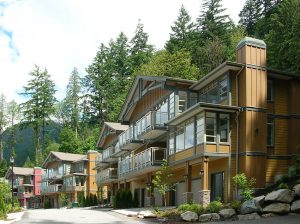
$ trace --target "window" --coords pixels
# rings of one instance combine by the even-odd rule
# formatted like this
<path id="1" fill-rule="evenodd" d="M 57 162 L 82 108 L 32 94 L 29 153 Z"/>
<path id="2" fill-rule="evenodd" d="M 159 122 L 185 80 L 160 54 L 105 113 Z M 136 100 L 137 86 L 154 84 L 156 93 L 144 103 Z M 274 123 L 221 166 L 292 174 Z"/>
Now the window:
<path id="1" fill-rule="evenodd" d="M 216 134 L 217 130 L 216 119 L 216 113 L 208 112 L 206 114 L 206 141 L 209 142 L 216 142 Z"/>
<path id="2" fill-rule="evenodd" d="M 275 135 L 274 130 L 274 118 L 270 117 L 268 117 L 267 120 L 267 146 L 272 147 L 274 146 L 274 133 Z"/>
<path id="3" fill-rule="evenodd" d="M 274 99 L 274 87 L 273 80 L 268 80 L 267 83 L 267 101 L 272 102 Z"/>
<path id="4" fill-rule="evenodd" d="M 198 94 L 196 93 L 191 92 L 190 94 L 189 101 L 189 107 L 190 107 L 196 104 L 198 100 Z"/>
<path id="5" fill-rule="evenodd" d="M 227 81 L 227 76 L 225 76 L 219 83 L 219 97 L 220 101 L 222 101 L 226 99 L 227 97 L 228 90 L 227 87 L 228 82 Z"/>
<path id="6" fill-rule="evenodd" d="M 193 122 L 189 124 L 185 127 L 185 144 L 184 148 L 186 149 L 190 148 L 194 146 L 194 122 Z"/>
<path id="7" fill-rule="evenodd" d="M 219 122 L 220 138 L 220 142 L 229 142 L 229 124 L 230 118 L 229 114 L 220 114 L 219 117 Z"/>
<path id="8" fill-rule="evenodd" d="M 155 116 L 156 121 L 155 124 L 158 125 L 162 125 L 168 121 L 168 100 L 166 100 L 157 108 Z"/>
<path id="9" fill-rule="evenodd" d="M 203 114 L 199 115 L 199 116 L 197 120 L 197 144 L 200 144 L 204 142 L 204 114 Z"/>
<path id="10" fill-rule="evenodd" d="M 174 135 L 172 132 L 169 137 L 169 153 L 170 155 L 175 153 L 174 137 Z"/>
<path id="11" fill-rule="evenodd" d="M 181 113 L 185 111 L 186 109 L 187 96 L 187 92 L 179 91 L 178 96 L 178 101 L 179 99 L 178 106 L 178 113 Z"/>
<path id="12" fill-rule="evenodd" d="M 173 118 L 174 116 L 175 118 L 175 94 L 174 92 L 170 94 L 169 99 L 169 119 Z"/>
<path id="13" fill-rule="evenodd" d="M 176 135 L 176 152 L 178 152 L 184 150 L 184 130 L 183 128 L 177 132 Z"/>

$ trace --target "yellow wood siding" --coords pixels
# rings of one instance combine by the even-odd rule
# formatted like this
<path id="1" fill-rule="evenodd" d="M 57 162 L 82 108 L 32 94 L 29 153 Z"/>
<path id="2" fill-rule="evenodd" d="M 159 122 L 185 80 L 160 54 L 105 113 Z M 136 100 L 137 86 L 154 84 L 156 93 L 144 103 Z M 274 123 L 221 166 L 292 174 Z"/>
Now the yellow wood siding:
<path id="1" fill-rule="evenodd" d="M 274 88 L 275 86 L 274 93 L 274 113 L 277 114 L 288 114 L 288 82 L 283 80 L 275 80 Z"/>
<path id="2" fill-rule="evenodd" d="M 179 161 L 193 156 L 194 154 L 193 148 L 185 150 L 179 152 L 175 154 L 175 161 Z"/>
<path id="3" fill-rule="evenodd" d="M 275 149 L 274 154 L 277 155 L 287 155 L 288 153 L 288 140 L 289 138 L 288 133 L 289 135 L 288 128 L 288 120 L 286 119 L 275 119 Z"/>
<path id="4" fill-rule="evenodd" d="M 288 170 L 289 162 L 288 160 L 270 159 L 267 159 L 266 164 L 267 162 L 266 169 L 266 173 L 265 171 L 266 178 L 266 182 L 269 183 L 273 183 L 275 180 L 275 176 L 279 174 L 287 174 Z"/>

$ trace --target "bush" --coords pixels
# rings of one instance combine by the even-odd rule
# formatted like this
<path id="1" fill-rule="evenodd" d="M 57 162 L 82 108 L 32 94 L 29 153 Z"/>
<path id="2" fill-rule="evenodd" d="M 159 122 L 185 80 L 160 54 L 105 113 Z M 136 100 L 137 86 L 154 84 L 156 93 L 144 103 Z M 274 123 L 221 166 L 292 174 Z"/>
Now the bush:
<path id="1" fill-rule="evenodd" d="M 239 174 L 238 174 L 235 176 L 233 178 L 235 184 L 241 191 L 241 195 L 244 201 L 245 200 L 249 200 L 253 198 L 253 193 L 254 193 L 252 188 L 256 181 L 255 178 L 251 178 L 250 180 L 247 180 L 247 178 L 245 174 L 243 173 Z"/>
<path id="2" fill-rule="evenodd" d="M 277 187 L 277 189 L 289 189 L 288 185 L 285 183 L 280 183 Z"/>
<path id="3" fill-rule="evenodd" d="M 44 209 L 47 209 L 51 208 L 51 203 L 49 199 L 47 197 L 44 202 Z"/>
<path id="4" fill-rule="evenodd" d="M 115 197 L 114 196 L 113 207 L 116 208 L 127 208 L 134 207 L 134 203 L 132 198 L 132 194 L 130 190 L 126 190 L 120 189 L 122 190 L 118 190 Z"/>
<path id="5" fill-rule="evenodd" d="M 133 205 L 134 207 L 138 207 L 139 205 L 138 191 L 134 191 Z"/>
<path id="6" fill-rule="evenodd" d="M 237 211 L 238 211 L 242 203 L 241 202 L 241 201 L 236 200 L 231 203 L 231 207 Z"/>
<path id="7" fill-rule="evenodd" d="M 156 215 L 159 217 L 176 218 L 179 217 L 181 213 L 180 212 L 178 209 L 165 209 L 167 210 L 161 211 L 156 212 Z"/>
<path id="8" fill-rule="evenodd" d="M 4 220 L 7 219 L 7 214 L 2 212 L 1 210 L 0 213 L 0 220 Z"/>
<path id="9" fill-rule="evenodd" d="M 0 221 L 2 218 L 2 220 L 7 218 L 7 210 L 8 208 L 4 201 L 3 195 L 1 193 L 0 195 Z"/>
<path id="10" fill-rule="evenodd" d="M 217 213 L 224 207 L 222 202 L 220 201 L 212 201 L 214 202 L 210 202 L 206 208 L 206 211 L 210 213 Z"/>
<path id="11" fill-rule="evenodd" d="M 204 208 L 201 204 L 196 204 L 192 203 L 194 204 L 183 204 L 178 207 L 178 210 L 182 213 L 188 211 L 194 212 L 198 214 L 199 215 L 203 213 L 205 209 Z"/>

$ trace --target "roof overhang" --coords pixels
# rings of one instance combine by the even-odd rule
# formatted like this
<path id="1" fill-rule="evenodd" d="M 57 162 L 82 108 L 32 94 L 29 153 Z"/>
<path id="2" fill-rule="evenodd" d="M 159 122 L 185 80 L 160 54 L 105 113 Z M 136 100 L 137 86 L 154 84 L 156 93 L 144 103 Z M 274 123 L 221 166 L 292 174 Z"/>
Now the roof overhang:
<path id="1" fill-rule="evenodd" d="M 282 71 L 273 69 L 268 69 L 267 71 L 268 77 L 279 79 L 286 80 L 290 80 L 296 78 L 296 79 L 300 79 L 300 74 L 296 74 Z"/>
<path id="2" fill-rule="evenodd" d="M 174 126 L 178 125 L 183 122 L 204 111 L 212 111 L 230 113 L 234 113 L 239 110 L 240 110 L 240 107 L 225 105 L 217 104 L 215 104 L 200 102 L 195 105 L 174 118 L 166 123 L 166 124 L 170 126 Z"/>
<path id="3" fill-rule="evenodd" d="M 202 78 L 196 83 L 191 86 L 190 89 L 197 91 L 199 90 L 208 84 L 221 76 L 226 73 L 230 71 L 238 71 L 242 69 L 245 65 L 244 64 L 227 61 L 226 61 L 210 72 Z"/>

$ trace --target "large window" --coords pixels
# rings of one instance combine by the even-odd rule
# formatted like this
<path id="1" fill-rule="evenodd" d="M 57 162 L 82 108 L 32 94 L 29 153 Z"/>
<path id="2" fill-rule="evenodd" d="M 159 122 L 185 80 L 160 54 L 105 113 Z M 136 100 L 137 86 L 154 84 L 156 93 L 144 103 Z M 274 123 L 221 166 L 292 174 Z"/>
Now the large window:
<path id="1" fill-rule="evenodd" d="M 220 142 L 229 142 L 229 126 L 230 118 L 229 114 L 219 114 L 219 122 L 220 138 Z"/>
<path id="2" fill-rule="evenodd" d="M 208 112 L 206 114 L 206 141 L 209 142 L 216 142 L 217 126 L 216 117 L 216 113 Z"/>
<path id="3" fill-rule="evenodd" d="M 228 82 L 227 75 L 223 76 L 219 79 L 212 82 L 200 90 L 200 102 L 213 103 L 219 103 L 227 99 L 228 97 Z"/>
<path id="4" fill-rule="evenodd" d="M 194 122 L 193 122 L 189 124 L 185 127 L 185 149 L 190 148 L 194 146 Z"/>
<path id="5" fill-rule="evenodd" d="M 274 133 L 275 135 L 274 130 L 274 118 L 270 117 L 268 117 L 267 120 L 267 146 L 272 147 L 274 146 Z"/>
<path id="6" fill-rule="evenodd" d="M 200 144 L 204 142 L 204 114 L 200 114 L 197 119 L 197 144 Z"/>
<path id="7" fill-rule="evenodd" d="M 171 133 L 169 137 L 169 153 L 170 155 L 175 153 L 175 145 L 174 138 L 175 140 L 174 133 Z"/>
<path id="8" fill-rule="evenodd" d="M 181 113 L 185 111 L 187 107 L 187 92 L 181 91 L 179 91 L 178 94 L 178 113 Z"/>
<path id="9" fill-rule="evenodd" d="M 274 87 L 273 87 L 274 85 L 273 80 L 268 80 L 267 83 L 267 101 L 272 102 L 274 99 Z"/>
<path id="10" fill-rule="evenodd" d="M 180 129 L 180 130 L 176 132 L 176 152 L 178 152 L 184 150 L 184 128 Z"/>
<path id="11" fill-rule="evenodd" d="M 169 119 L 173 118 L 174 116 L 175 118 L 175 94 L 174 92 L 170 94 L 169 99 Z"/>
<path id="12" fill-rule="evenodd" d="M 198 100 L 198 94 L 193 92 L 192 91 L 189 95 L 189 107 L 193 106 L 193 105 L 197 104 Z"/>

